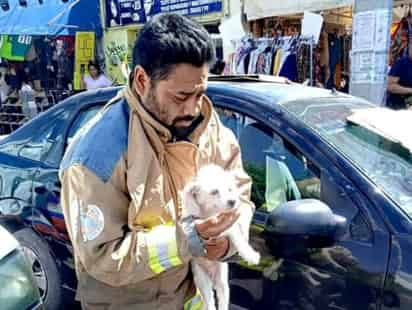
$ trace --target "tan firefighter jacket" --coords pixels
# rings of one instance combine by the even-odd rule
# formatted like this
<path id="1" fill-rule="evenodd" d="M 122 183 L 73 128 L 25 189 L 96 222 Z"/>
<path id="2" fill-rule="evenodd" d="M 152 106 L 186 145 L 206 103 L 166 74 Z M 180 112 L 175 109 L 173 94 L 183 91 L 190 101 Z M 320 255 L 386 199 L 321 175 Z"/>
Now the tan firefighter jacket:
<path id="1" fill-rule="evenodd" d="M 183 231 L 180 220 L 181 202 L 179 195 L 184 186 L 196 173 L 201 166 L 210 163 L 215 163 L 226 169 L 235 171 L 242 194 L 241 217 L 237 223 L 247 238 L 254 205 L 250 201 L 251 182 L 242 167 L 239 145 L 231 131 L 222 125 L 209 100 L 205 97 L 201 109 L 204 119 L 191 135 L 190 142 L 172 142 L 170 131 L 149 115 L 130 88 L 125 88 L 89 122 L 76 135 L 65 155 L 60 168 L 62 187 L 61 201 L 66 223 L 73 246 L 78 283 L 78 294 L 84 309 L 111 309 L 118 310 L 129 309 L 160 310 L 199 309 L 199 297 L 195 292 L 188 262 L 192 256 L 189 239 Z"/>

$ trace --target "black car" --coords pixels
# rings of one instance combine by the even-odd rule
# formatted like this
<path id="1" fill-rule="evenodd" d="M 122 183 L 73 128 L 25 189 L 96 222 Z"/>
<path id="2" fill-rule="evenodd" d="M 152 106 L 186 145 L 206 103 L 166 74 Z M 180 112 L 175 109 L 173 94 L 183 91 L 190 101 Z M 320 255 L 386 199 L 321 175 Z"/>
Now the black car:
<path id="1" fill-rule="evenodd" d="M 312 88 L 270 80 L 258 77 L 215 77 L 209 84 L 207 93 L 227 127 L 231 128 L 240 142 L 244 166 L 253 179 L 252 199 L 256 206 L 250 232 L 250 242 L 262 255 L 261 265 L 249 266 L 241 262 L 230 264 L 231 303 L 233 309 L 277 309 L 286 310 L 329 309 L 333 310 L 412 309 L 412 199 L 412 158 L 410 149 L 402 140 L 385 133 L 390 126 L 382 121 L 383 115 L 390 119 L 390 113 L 363 100 L 331 91 Z M 58 178 L 58 168 L 66 147 L 77 130 L 117 93 L 118 87 L 79 94 L 68 99 L 30 122 L 0 142 L 0 213 L 15 216 L 9 226 L 23 245 L 32 250 L 37 259 L 33 261 L 33 268 L 38 270 L 44 302 L 47 309 L 61 309 L 64 289 L 74 292 L 76 284 L 73 268 L 72 251 L 59 202 L 60 184 Z"/>

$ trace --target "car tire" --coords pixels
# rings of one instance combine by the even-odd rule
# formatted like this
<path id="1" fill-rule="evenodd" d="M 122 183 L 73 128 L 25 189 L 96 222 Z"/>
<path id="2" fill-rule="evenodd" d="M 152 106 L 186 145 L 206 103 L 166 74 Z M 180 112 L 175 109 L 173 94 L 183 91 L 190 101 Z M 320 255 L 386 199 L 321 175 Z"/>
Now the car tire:
<path id="1" fill-rule="evenodd" d="M 45 309 L 50 310 L 55 310 L 62 309 L 63 295 L 63 289 L 60 274 L 51 250 L 46 241 L 45 241 L 30 228 L 25 228 L 14 233 L 14 235 L 21 245 L 32 270 L 40 291 Z"/>

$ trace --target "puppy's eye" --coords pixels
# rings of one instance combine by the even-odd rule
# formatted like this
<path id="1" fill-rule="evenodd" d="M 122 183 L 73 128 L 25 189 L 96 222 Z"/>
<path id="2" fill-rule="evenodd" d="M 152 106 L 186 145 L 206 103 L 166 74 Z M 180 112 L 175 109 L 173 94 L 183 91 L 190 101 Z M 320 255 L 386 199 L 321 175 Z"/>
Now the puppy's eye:
<path id="1" fill-rule="evenodd" d="M 215 195 L 214 196 L 219 194 L 219 190 L 215 189 L 216 190 L 212 190 L 210 193 L 211 195 Z"/>
<path id="2" fill-rule="evenodd" d="M 228 191 L 231 192 L 232 192 L 232 188 L 229 188 Z"/>

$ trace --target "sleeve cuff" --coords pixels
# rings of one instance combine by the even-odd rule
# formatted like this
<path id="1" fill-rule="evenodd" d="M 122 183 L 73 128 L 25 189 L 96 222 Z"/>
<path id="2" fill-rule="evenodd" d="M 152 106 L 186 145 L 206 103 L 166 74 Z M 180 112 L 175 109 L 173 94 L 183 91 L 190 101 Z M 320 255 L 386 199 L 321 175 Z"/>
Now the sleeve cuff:
<path id="1" fill-rule="evenodd" d="M 200 237 L 195 227 L 194 218 L 191 216 L 184 218 L 181 223 L 181 226 L 183 230 L 183 232 L 186 237 L 188 243 L 188 247 L 190 254 L 194 257 L 201 257 L 205 255 L 204 243 L 202 239 Z"/>

